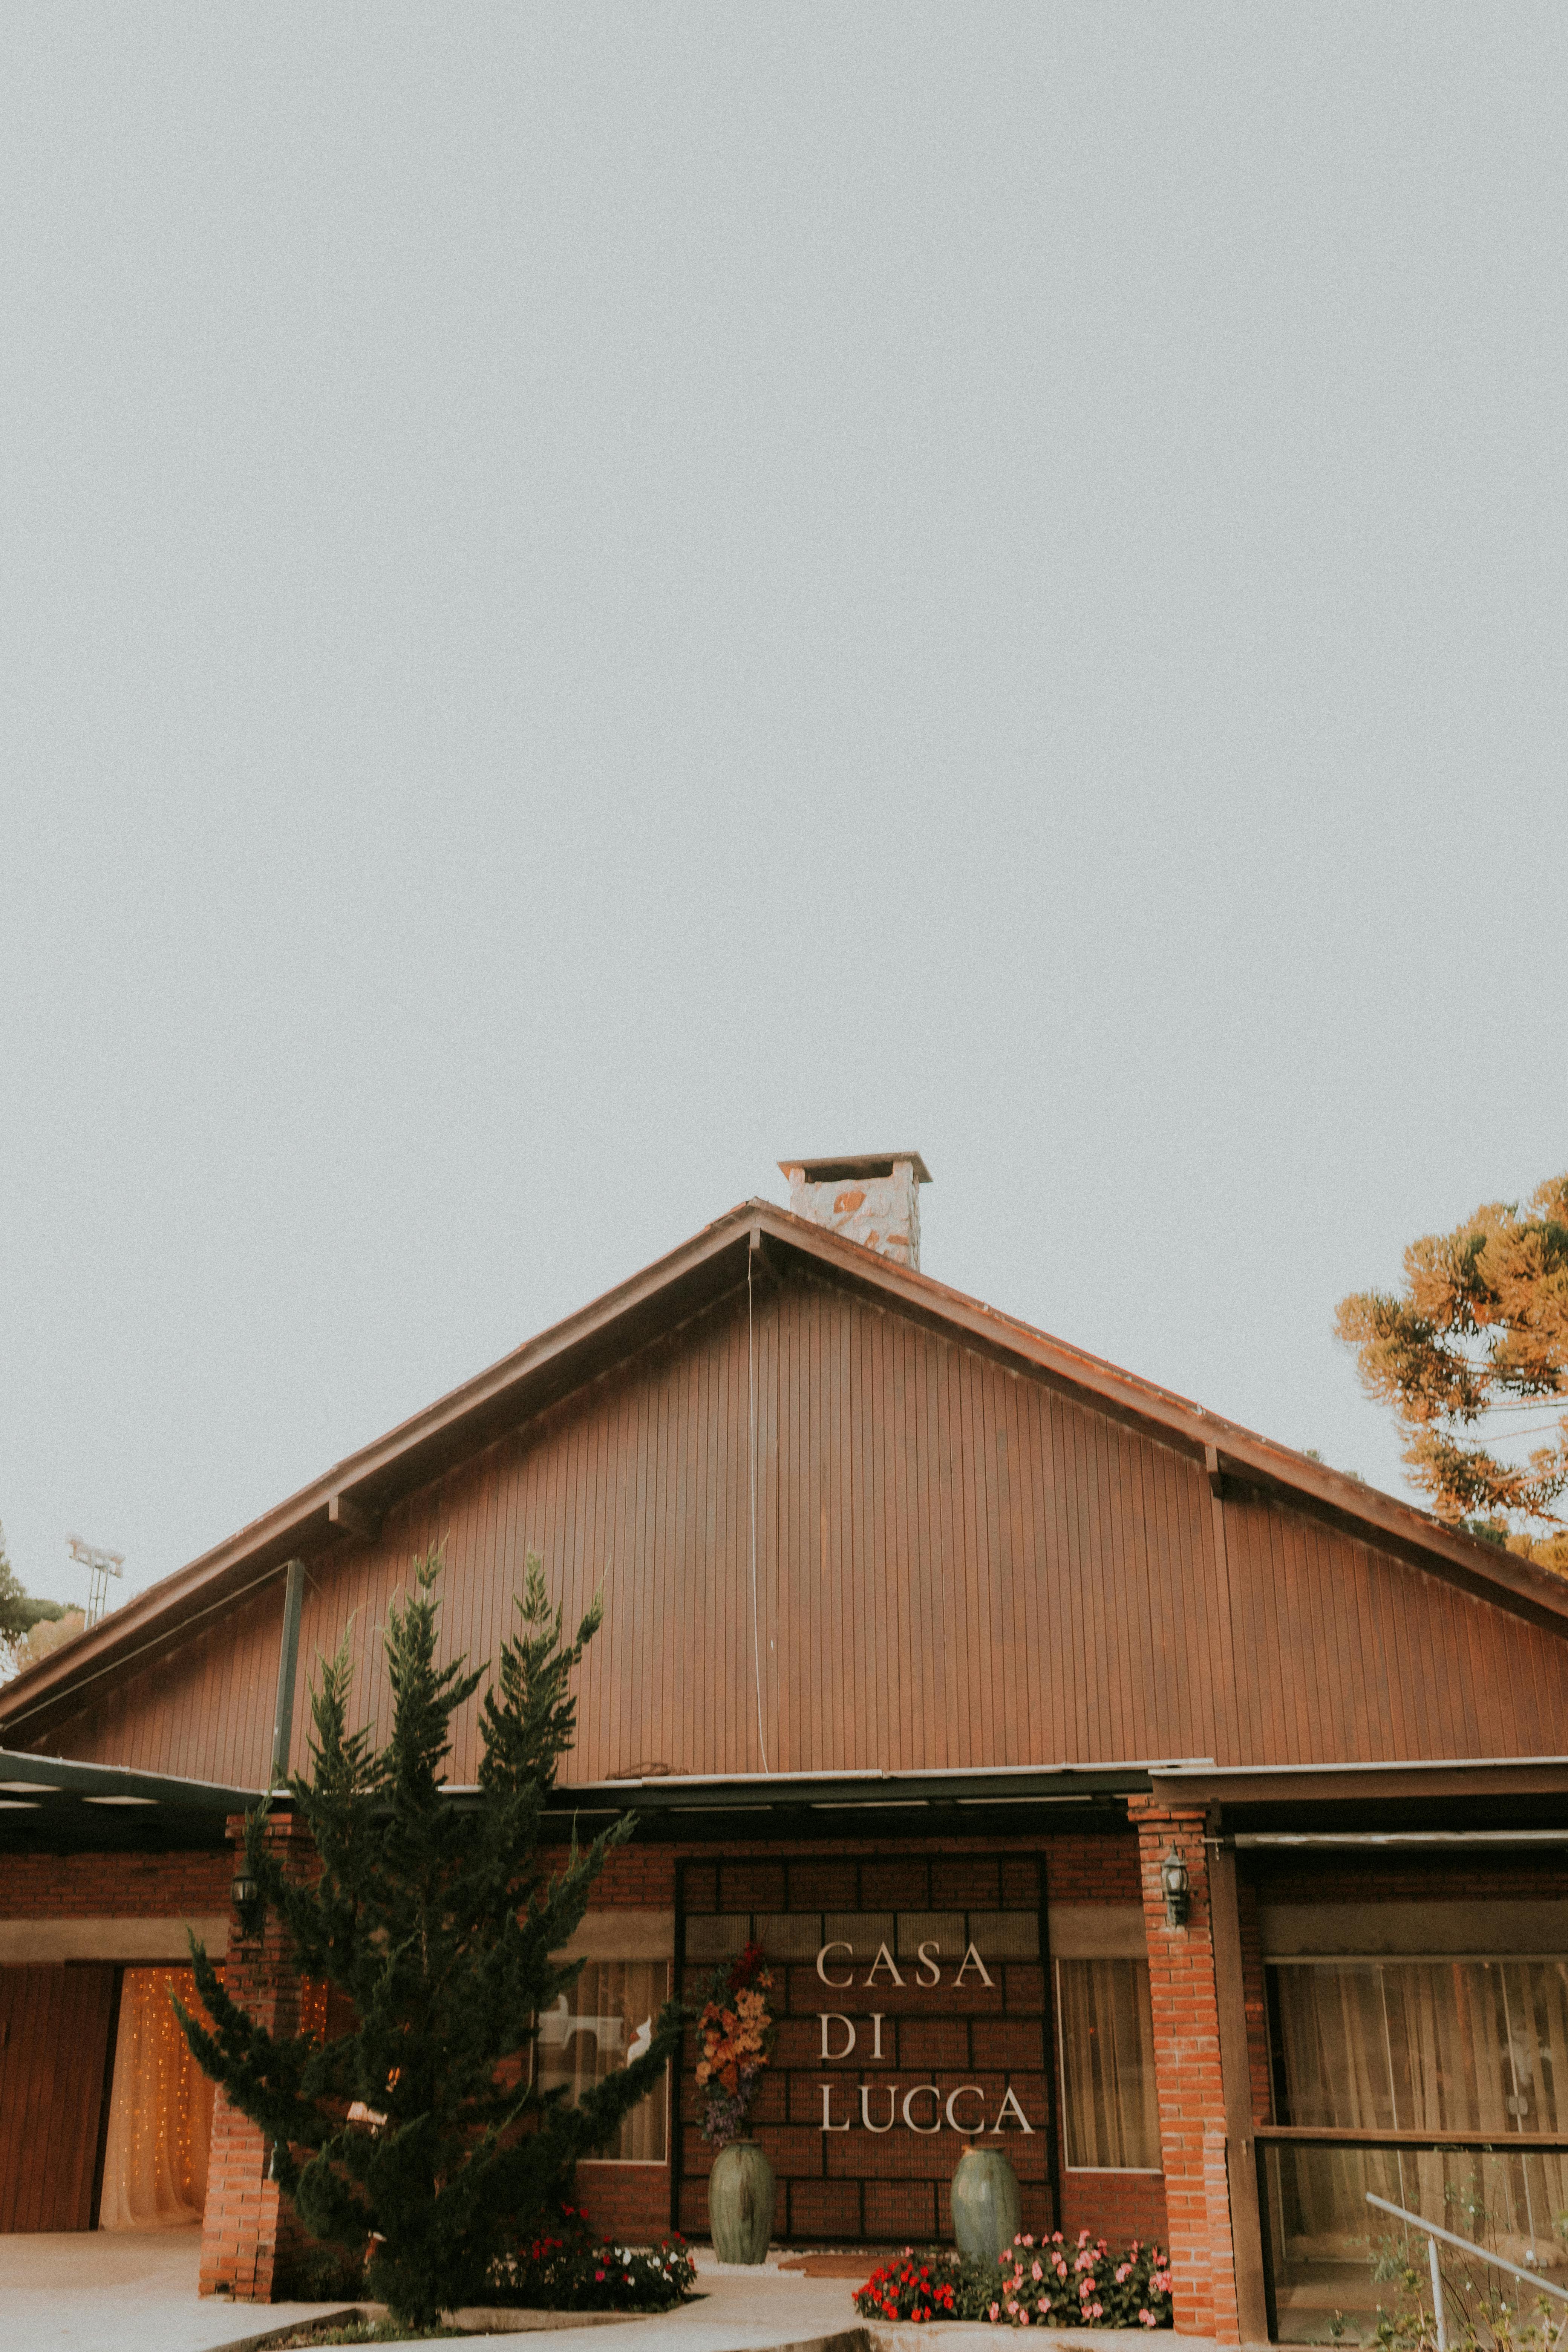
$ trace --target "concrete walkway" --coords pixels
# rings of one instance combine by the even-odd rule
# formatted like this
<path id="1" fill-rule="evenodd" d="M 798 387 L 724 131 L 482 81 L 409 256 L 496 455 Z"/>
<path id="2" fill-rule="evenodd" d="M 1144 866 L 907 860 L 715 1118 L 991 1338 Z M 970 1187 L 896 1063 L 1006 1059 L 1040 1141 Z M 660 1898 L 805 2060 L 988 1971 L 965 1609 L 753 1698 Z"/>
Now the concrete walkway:
<path id="1" fill-rule="evenodd" d="M 0 2345 L 5 2352 L 220 2352 L 341 2305 L 247 2305 L 196 2295 L 199 2230 L 162 2232 L 0 2236 Z M 777 2255 L 755 2270 L 726 2267 L 701 2248 L 697 2252 L 700 2299 L 664 2315 L 614 2321 L 563 2318 L 549 2327 L 548 2352 L 913 2352 L 917 2344 L 946 2352 L 998 2352 L 1016 2336 L 984 2325 L 874 2325 L 858 2320 L 852 2304 L 852 2282 L 781 2270 Z M 1127 2352 L 1150 2341 L 1144 2331 L 1051 2331 L 1052 2346 L 1090 2352 Z M 1207 2340 L 1163 2333 L 1154 2339 L 1159 2352 L 1213 2352 Z M 465 2339 L 498 2347 L 518 2344 L 510 2332 Z"/>
<path id="2" fill-rule="evenodd" d="M 309 2317 L 321 2306 L 294 2305 L 261 2307 L 199 2297 L 196 2292 L 201 2232 L 198 2226 L 165 2231 L 0 2235 L 0 2344 L 6 2352 L 208 2352 L 269 2326 Z"/>

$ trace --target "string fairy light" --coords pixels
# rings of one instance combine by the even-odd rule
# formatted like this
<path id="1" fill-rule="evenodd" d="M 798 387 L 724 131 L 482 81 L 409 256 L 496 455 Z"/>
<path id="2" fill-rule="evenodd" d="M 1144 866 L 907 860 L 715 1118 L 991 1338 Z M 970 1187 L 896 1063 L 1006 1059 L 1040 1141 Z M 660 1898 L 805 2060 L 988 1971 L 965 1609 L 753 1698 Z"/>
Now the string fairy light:
<path id="1" fill-rule="evenodd" d="M 102 2200 L 101 2226 L 125 2228 L 200 2216 L 205 2203 L 213 2099 L 212 2087 L 192 2056 L 169 1997 L 176 1996 L 192 2014 L 206 2021 L 190 1968 L 128 1968 L 123 1975 L 110 2106 L 110 2138 L 113 2158 Z"/>

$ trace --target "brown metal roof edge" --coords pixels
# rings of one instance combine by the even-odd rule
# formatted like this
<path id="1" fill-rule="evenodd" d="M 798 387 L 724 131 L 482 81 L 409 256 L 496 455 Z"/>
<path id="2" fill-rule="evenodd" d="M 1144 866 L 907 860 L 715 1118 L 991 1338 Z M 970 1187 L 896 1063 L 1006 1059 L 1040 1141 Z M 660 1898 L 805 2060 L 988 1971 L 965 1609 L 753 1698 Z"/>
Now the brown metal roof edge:
<path id="1" fill-rule="evenodd" d="M 1426 1797 L 1568 1795 L 1568 1757 L 1422 1759 L 1265 1766 L 1151 1766 L 1149 1774 L 1156 1801 L 1194 1807 L 1215 1803 L 1232 1805 Z"/>
<path id="2" fill-rule="evenodd" d="M 1213 1447 L 1222 1475 L 1272 1488 L 1400 1552 L 1424 1569 L 1555 1632 L 1568 1633 L 1568 1579 L 1451 1529 L 1426 1514 L 1213 1413 L 1191 1401 L 759 1198 L 735 1206 L 680 1245 L 349 1456 L 237 1534 L 157 1583 L 0 1689 L 0 1724 L 16 1724 L 48 1707 L 100 1673 L 174 1636 L 182 1624 L 268 1580 L 294 1557 L 319 1551 L 447 1466 L 665 1334 L 743 1278 L 742 1244 L 763 1237 L 822 1265 L 852 1286 L 1083 1394 L 1117 1417 L 1151 1430 L 1200 1459 Z"/>
<path id="3" fill-rule="evenodd" d="M 126 1767 L 85 1763 L 0 1748 L 0 1780 L 17 1790 L 25 1783 L 41 1790 L 79 1798 L 133 1797 L 144 1803 L 212 1811 L 228 1815 L 252 1809 L 262 1801 L 264 1791 Z"/>

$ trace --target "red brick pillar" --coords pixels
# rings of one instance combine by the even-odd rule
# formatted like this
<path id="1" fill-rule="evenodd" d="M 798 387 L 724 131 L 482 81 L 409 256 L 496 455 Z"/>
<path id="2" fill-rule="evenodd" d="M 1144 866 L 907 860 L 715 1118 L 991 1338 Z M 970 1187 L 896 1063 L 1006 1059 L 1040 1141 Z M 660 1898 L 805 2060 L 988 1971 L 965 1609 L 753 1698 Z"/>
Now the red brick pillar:
<path id="1" fill-rule="evenodd" d="M 1233 2344 L 1240 2341 L 1226 2160 L 1226 2121 L 1203 1809 L 1180 1809 L 1133 1799 L 1128 1807 L 1140 1838 L 1141 1874 L 1150 1972 L 1162 2156 L 1177 2330 Z M 1168 1925 L 1160 1866 L 1173 1844 L 1187 1867 L 1191 1906 L 1184 1926 Z"/>
<path id="2" fill-rule="evenodd" d="M 259 2128 L 233 2107 L 220 2087 L 215 2099 L 199 2279 L 200 2294 L 230 2293 L 237 2299 L 266 2303 L 279 2298 L 289 2263 L 307 2241 L 289 2201 L 267 2174 L 268 2152 Z M 231 1909 L 225 1988 L 256 2021 L 281 2035 L 299 2029 L 300 1980 L 282 1924 L 269 1912 L 260 1931 L 247 1933 L 237 1911 Z M 292 1874 L 306 1875 L 313 1863 L 313 1849 L 303 1826 L 283 1814 L 268 1822 L 267 1843 Z M 236 1816 L 227 1824 L 231 1842 L 240 1850 L 244 1820 Z"/>

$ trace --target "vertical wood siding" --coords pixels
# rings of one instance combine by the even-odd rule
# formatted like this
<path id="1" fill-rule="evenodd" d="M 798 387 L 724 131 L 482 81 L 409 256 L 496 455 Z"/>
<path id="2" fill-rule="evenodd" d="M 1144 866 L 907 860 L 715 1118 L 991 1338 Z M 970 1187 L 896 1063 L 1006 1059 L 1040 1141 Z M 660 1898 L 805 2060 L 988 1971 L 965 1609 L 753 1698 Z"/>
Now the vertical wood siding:
<path id="1" fill-rule="evenodd" d="M 303 1757 L 313 1661 L 347 1633 L 356 1664 L 356 1718 L 386 1723 L 383 1629 L 415 1551 L 443 1546 L 446 1647 L 486 1659 L 506 1635 L 530 1548 L 574 1624 L 602 1586 L 607 1617 L 581 1676 L 576 1780 L 662 1763 L 678 1772 L 753 1771 L 776 1770 L 974 1766 L 1213 1756 L 1217 1761 L 1288 1762 L 1553 1752 L 1568 1689 L 1568 1643 L 1272 1499 L 1227 1500 L 1224 1551 L 1201 1466 L 1047 1384 L 811 1276 L 755 1293 L 756 1628 L 753 1636 L 746 1295 L 740 1293 L 394 1510 L 374 1546 L 348 1546 L 308 1564 L 293 1754 Z M 201 1777 L 252 1782 L 266 1765 L 281 1588 L 216 1618 L 170 1663 L 107 1686 L 50 1747 Z M 458 1723 L 454 1777 L 475 1774 L 475 1708 Z"/>
<path id="2" fill-rule="evenodd" d="M 265 1777 L 270 1747 L 282 1621 L 281 1579 L 214 1614 L 192 1629 L 174 1654 L 139 1669 L 134 1664 L 86 1687 L 79 1712 L 52 1727 L 43 1746 L 51 1754 L 245 1787 L 259 1786 Z"/>
<path id="3" fill-rule="evenodd" d="M 91 2227 L 94 2175 L 116 1972 L 111 1965 L 0 1967 L 0 2232 L 79 2231 Z"/>

